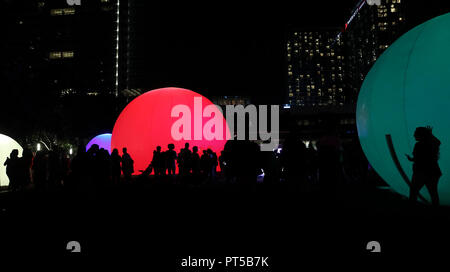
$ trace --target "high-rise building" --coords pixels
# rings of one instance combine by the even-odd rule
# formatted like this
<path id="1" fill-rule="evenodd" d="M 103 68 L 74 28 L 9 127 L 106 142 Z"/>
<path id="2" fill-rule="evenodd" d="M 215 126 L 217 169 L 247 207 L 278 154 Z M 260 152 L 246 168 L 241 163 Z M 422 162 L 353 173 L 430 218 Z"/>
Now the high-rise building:
<path id="1" fill-rule="evenodd" d="M 158 12 L 158 4 L 153 1 L 137 0 L 120 0 L 119 19 L 120 30 L 119 83 L 119 88 L 124 96 L 131 97 L 139 95 L 143 92 L 142 88 L 147 88 L 152 85 L 149 82 L 161 80 L 160 78 L 149 78 L 147 71 L 149 66 L 153 67 L 156 66 L 154 56 L 160 54 L 160 49 L 154 38 L 159 35 L 158 26 L 161 22 Z"/>
<path id="2" fill-rule="evenodd" d="M 118 77 L 116 66 L 117 46 L 116 40 L 117 36 L 116 26 L 117 10 L 117 1 L 111 0 L 80 1 L 80 5 L 75 4 L 71 5 L 65 0 L 50 0 L 42 3 L 45 14 L 45 40 L 48 56 L 50 86 L 62 95 L 67 95 L 73 93 L 91 95 L 114 95 L 116 91 L 116 81 Z"/>
<path id="3" fill-rule="evenodd" d="M 350 23 L 345 25 L 343 34 L 338 36 L 342 29 L 322 29 L 314 31 L 290 31 L 287 43 L 288 103 L 292 105 L 305 106 L 341 106 L 347 104 L 355 104 L 359 90 L 366 75 L 376 60 L 406 29 L 405 0 L 382 0 L 380 5 L 368 5 L 364 1 L 360 1 L 351 18 Z"/>
<path id="4" fill-rule="evenodd" d="M 287 40 L 287 72 L 288 104 L 305 107 L 306 106 L 338 106 L 345 104 L 344 85 L 344 65 L 345 57 L 343 53 L 343 40 L 334 41 L 339 29 L 330 28 L 331 29 L 300 30 L 293 30 L 289 32 Z"/>
<path id="5" fill-rule="evenodd" d="M 345 41 L 346 55 L 346 82 L 348 103 L 356 103 L 358 92 L 366 75 L 379 56 L 401 35 L 405 32 L 406 21 L 405 14 L 404 0 L 382 0 L 380 5 L 365 5 L 361 8 L 347 28 L 343 35 Z"/>
<path id="6" fill-rule="evenodd" d="M 74 1 L 62 0 L 41 0 L 37 1 L 23 0 L 15 1 L 2 1 L 2 9 L 8 14 L 4 24 L 8 30 L 8 34 L 4 36 L 2 44 L 7 47 L 5 51 L 6 55 L 3 62 L 14 64 L 18 58 L 32 75 L 34 69 L 38 70 L 40 80 L 45 80 L 45 93 L 41 92 L 42 95 L 51 93 L 64 96 L 72 93 L 93 95 L 102 94 L 114 94 L 116 78 L 116 33 L 117 1 L 109 0 Z"/>
<path id="7" fill-rule="evenodd" d="M 118 9 L 117 0 L 91 0 L 87 1 L 49 0 L 16 0 L 14 1 L 0 1 L 0 20 L 5 30 L 0 41 L 0 73 L 2 100 L 9 102 L 0 110 L 2 114 L 15 115 L 14 120 L 3 122 L 4 129 L 20 135 L 32 134 L 36 130 L 56 131 L 73 135 L 80 135 L 91 129 L 87 134 L 95 133 L 99 129 L 111 127 L 114 114 L 117 74 L 117 13 Z M 92 117 L 96 117 L 86 125 L 86 120 Z"/>

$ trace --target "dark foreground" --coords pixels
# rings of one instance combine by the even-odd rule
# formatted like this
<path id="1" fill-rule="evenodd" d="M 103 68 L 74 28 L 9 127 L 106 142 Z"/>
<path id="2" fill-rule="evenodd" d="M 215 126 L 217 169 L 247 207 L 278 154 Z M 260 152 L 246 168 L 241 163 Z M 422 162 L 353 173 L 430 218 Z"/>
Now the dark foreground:
<path id="1" fill-rule="evenodd" d="M 410 205 L 407 200 L 387 189 L 353 185 L 344 186 L 335 193 L 325 193 L 318 190 L 280 184 L 276 185 L 259 184 L 251 188 L 243 188 L 235 184 L 217 183 L 213 185 L 189 186 L 150 181 L 96 189 L 77 191 L 59 190 L 43 192 L 28 191 L 20 193 L 0 192 L 2 250 L 15 256 L 44 255 L 50 258 L 59 257 L 70 260 L 93 259 L 107 256 L 109 264 L 128 259 L 144 261 L 148 267 L 165 267 L 161 271 L 208 271 L 208 267 L 197 270 L 187 270 L 180 265 L 182 259 L 189 256 L 200 258 L 224 258 L 228 256 L 269 256 L 270 270 L 253 269 L 247 271 L 285 271 L 289 267 L 300 267 L 306 262 L 320 258 L 340 256 L 350 260 L 355 257 L 376 258 L 382 256 L 450 253 L 446 245 L 450 240 L 450 210 L 443 207 L 436 209 L 422 205 Z M 367 242 L 374 240 L 380 242 L 382 249 L 380 254 L 369 253 L 366 249 Z M 82 249 L 81 253 L 74 254 L 66 250 L 66 244 L 72 240 L 80 242 Z M 234 271 L 217 265 L 212 271 Z"/>

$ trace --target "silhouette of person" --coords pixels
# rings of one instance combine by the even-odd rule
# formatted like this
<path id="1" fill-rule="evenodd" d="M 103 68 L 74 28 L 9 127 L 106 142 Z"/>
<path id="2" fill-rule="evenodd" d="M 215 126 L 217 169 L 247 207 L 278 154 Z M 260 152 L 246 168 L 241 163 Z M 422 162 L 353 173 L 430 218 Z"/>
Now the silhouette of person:
<path id="1" fill-rule="evenodd" d="M 225 178 L 226 182 L 230 182 L 231 180 L 231 170 L 230 172 L 229 152 L 228 152 L 224 150 L 222 152 L 221 150 L 221 155 L 219 156 L 219 160 L 220 170 Z"/>
<path id="2" fill-rule="evenodd" d="M 176 170 L 175 160 L 177 159 L 177 155 L 176 153 L 174 144 L 168 144 L 168 149 L 170 149 L 165 152 L 166 165 L 167 169 L 169 175 L 175 175 L 175 168 Z"/>
<path id="3" fill-rule="evenodd" d="M 87 179 L 86 177 L 88 174 L 87 167 L 87 155 L 84 144 L 77 145 L 78 146 L 76 155 L 73 158 L 70 163 L 71 177 L 70 179 L 72 183 L 70 187 L 77 190 L 83 188 Z M 41 173 L 46 169 L 42 169 L 43 165 L 42 158 L 38 159 L 38 153 L 37 153 L 33 163 L 33 167 L 35 172 L 35 176 L 39 174 L 36 173 Z M 36 187 L 38 182 L 35 182 Z"/>
<path id="4" fill-rule="evenodd" d="M 55 147 L 53 150 L 49 151 L 48 155 L 47 166 L 47 180 L 49 187 L 55 189 L 59 187 L 60 187 L 62 179 L 62 170 L 61 155 L 59 149 Z"/>
<path id="5" fill-rule="evenodd" d="M 164 159 L 163 154 L 161 151 L 161 146 L 157 146 L 156 148 L 157 149 L 153 151 L 153 156 L 151 164 L 152 164 L 154 170 L 155 176 L 162 176 L 164 173 Z"/>
<path id="6" fill-rule="evenodd" d="M 108 184 L 110 179 L 111 169 L 111 161 L 110 156 L 107 150 L 103 148 L 101 148 L 98 152 L 98 166 L 99 168 L 97 170 L 99 174 L 99 180 L 97 181 L 99 185 L 104 186 Z"/>
<path id="7" fill-rule="evenodd" d="M 283 146 L 281 153 L 281 160 L 284 170 L 284 174 L 287 181 L 292 185 L 297 186 L 304 185 L 306 178 L 306 160 L 307 152 L 305 144 L 294 134 L 290 134 L 287 138 Z"/>
<path id="8" fill-rule="evenodd" d="M 117 148 L 114 148 L 111 154 L 111 174 L 112 182 L 113 184 L 117 184 L 120 182 L 121 170 L 121 158 L 120 156 Z"/>
<path id="9" fill-rule="evenodd" d="M 198 153 L 198 147 L 196 146 L 194 146 L 192 151 L 191 160 L 192 173 L 195 178 L 198 178 L 200 174 L 200 157 Z"/>
<path id="10" fill-rule="evenodd" d="M 438 182 L 442 174 L 441 170 L 438 164 L 439 154 L 439 148 L 441 143 L 432 133 L 432 128 L 428 127 L 417 127 L 415 131 L 414 136 L 417 142 L 414 147 L 412 157 L 406 154 L 405 154 L 408 160 L 413 162 L 413 174 L 411 182 L 410 195 L 410 201 L 416 201 L 420 190 L 425 184 L 431 197 L 433 207 L 439 205 Z"/>
<path id="11" fill-rule="evenodd" d="M 177 163 L 178 161 L 179 171 L 180 175 L 184 176 L 189 174 L 191 169 L 191 156 L 192 152 L 189 149 L 189 143 L 185 143 L 185 148 L 181 149 L 179 153 Z"/>
<path id="12" fill-rule="evenodd" d="M 9 179 L 9 189 L 13 191 L 17 190 L 18 189 L 20 185 L 19 176 L 19 160 L 18 155 L 19 153 L 17 149 L 13 149 L 10 155 L 4 163 L 4 166 L 6 166 L 6 173 Z"/>
<path id="13" fill-rule="evenodd" d="M 261 169 L 260 160 L 260 147 L 254 142 L 247 140 L 228 140 L 224 147 L 224 151 L 228 153 L 229 157 L 227 165 L 231 175 L 236 178 L 236 182 L 241 185 L 244 190 L 251 189 L 254 184 L 256 184 L 258 172 L 259 169 Z"/>
<path id="14" fill-rule="evenodd" d="M 212 180 L 215 179 L 216 175 L 216 170 L 218 165 L 218 161 L 217 154 L 210 149 L 207 149 L 207 151 L 208 157 L 210 161 L 210 170 L 209 168 L 210 173 L 209 176 Z"/>
<path id="15" fill-rule="evenodd" d="M 19 166 L 18 173 L 19 177 L 18 178 L 19 182 L 19 186 L 23 188 L 27 187 L 31 182 L 31 169 L 33 161 L 33 155 L 30 149 L 26 148 L 24 148 L 22 153 L 22 157 L 20 158 L 19 159 Z"/>
<path id="16" fill-rule="evenodd" d="M 202 173 L 203 178 L 208 178 L 209 176 L 210 171 L 209 170 L 211 167 L 211 165 L 207 151 L 208 150 L 203 150 L 202 155 L 200 159 L 201 175 Z"/>
<path id="17" fill-rule="evenodd" d="M 42 190 L 44 189 L 46 185 L 47 169 L 47 161 L 46 152 L 44 151 L 37 151 L 35 157 L 33 161 L 32 169 L 33 175 L 33 181 L 36 189 L 38 190 Z M 75 167 L 79 165 L 73 163 L 72 167 L 73 175 L 77 178 L 76 174 L 80 173 L 81 171 L 79 172 L 75 170 L 79 170 Z"/>
<path id="18" fill-rule="evenodd" d="M 134 162 L 130 155 L 130 154 L 127 153 L 127 148 L 125 147 L 123 148 L 122 163 L 122 169 L 124 176 L 125 180 L 129 182 L 131 179 L 132 173 L 134 173 Z"/>

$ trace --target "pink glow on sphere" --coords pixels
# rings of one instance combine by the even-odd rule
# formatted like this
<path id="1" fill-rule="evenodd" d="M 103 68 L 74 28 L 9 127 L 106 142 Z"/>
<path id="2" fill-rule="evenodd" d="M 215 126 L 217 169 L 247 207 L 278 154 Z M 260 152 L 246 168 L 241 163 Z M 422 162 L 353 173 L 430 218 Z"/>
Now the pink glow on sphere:
<path id="1" fill-rule="evenodd" d="M 208 106 L 213 105 L 213 103 L 205 97 L 199 94 L 189 90 L 180 88 L 170 87 L 166 88 L 157 89 L 144 93 L 130 102 L 121 113 L 115 123 L 112 134 L 111 145 L 111 149 L 117 148 L 122 154 L 122 148 L 126 147 L 128 152 L 134 161 L 135 174 L 139 174 L 139 170 L 145 170 L 152 160 L 153 152 L 157 146 L 161 146 L 163 152 L 169 149 L 166 147 L 172 142 L 175 146 L 175 150 L 178 154 L 181 148 L 184 148 L 185 143 L 189 143 L 191 152 L 194 146 L 198 146 L 200 157 L 202 154 L 202 150 L 211 149 L 219 156 L 230 134 L 226 120 L 221 113 L 218 114 L 223 133 L 221 139 L 206 140 L 202 132 L 201 139 L 194 140 L 194 131 L 196 124 L 198 129 L 199 118 L 201 120 L 203 133 L 203 127 L 212 117 L 205 117 L 202 115 L 196 120 L 194 112 L 194 98 L 201 99 L 201 113 Z M 190 110 L 191 140 L 176 140 L 171 136 L 172 125 L 181 117 L 171 117 L 172 108 L 178 105 L 186 105 Z"/>

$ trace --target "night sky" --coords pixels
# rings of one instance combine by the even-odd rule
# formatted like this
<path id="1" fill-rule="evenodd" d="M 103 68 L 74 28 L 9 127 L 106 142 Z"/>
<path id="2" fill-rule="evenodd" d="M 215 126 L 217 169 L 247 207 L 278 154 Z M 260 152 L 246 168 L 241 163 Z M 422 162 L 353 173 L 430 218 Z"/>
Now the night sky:
<path id="1" fill-rule="evenodd" d="M 135 46 L 139 48 L 140 74 L 133 87 L 142 87 L 150 89 L 168 86 L 173 86 L 189 88 L 210 97 L 218 95 L 236 95 L 249 96 L 253 103 L 272 104 L 283 103 L 286 92 L 285 34 L 289 27 L 309 28 L 342 27 L 351 15 L 353 9 L 359 1 L 355 0 L 337 1 L 312 1 L 284 0 L 264 2 L 260 1 L 239 1 L 235 0 L 223 1 L 193 1 L 173 2 L 136 0 L 141 2 L 143 6 L 140 11 L 144 18 L 145 30 L 140 30 L 141 38 Z M 408 29 L 436 16 L 450 11 L 448 0 L 431 0 L 429 1 L 408 1 L 406 8 Z"/>
<path id="2" fill-rule="evenodd" d="M 137 87 L 155 88 L 167 86 L 186 87 L 208 96 L 225 95 L 235 95 L 250 96 L 253 102 L 271 104 L 282 103 L 285 93 L 286 70 L 285 65 L 285 33 L 289 26 L 302 27 L 341 27 L 350 15 L 352 9 L 357 1 L 297 1 L 286 0 L 266 2 L 256 1 L 232 1 L 202 1 L 174 3 L 165 1 L 159 4 L 149 3 L 140 11 L 146 13 L 146 30 L 139 33 L 149 33 L 136 46 L 145 54 L 141 54 L 145 73 L 137 81 Z"/>

